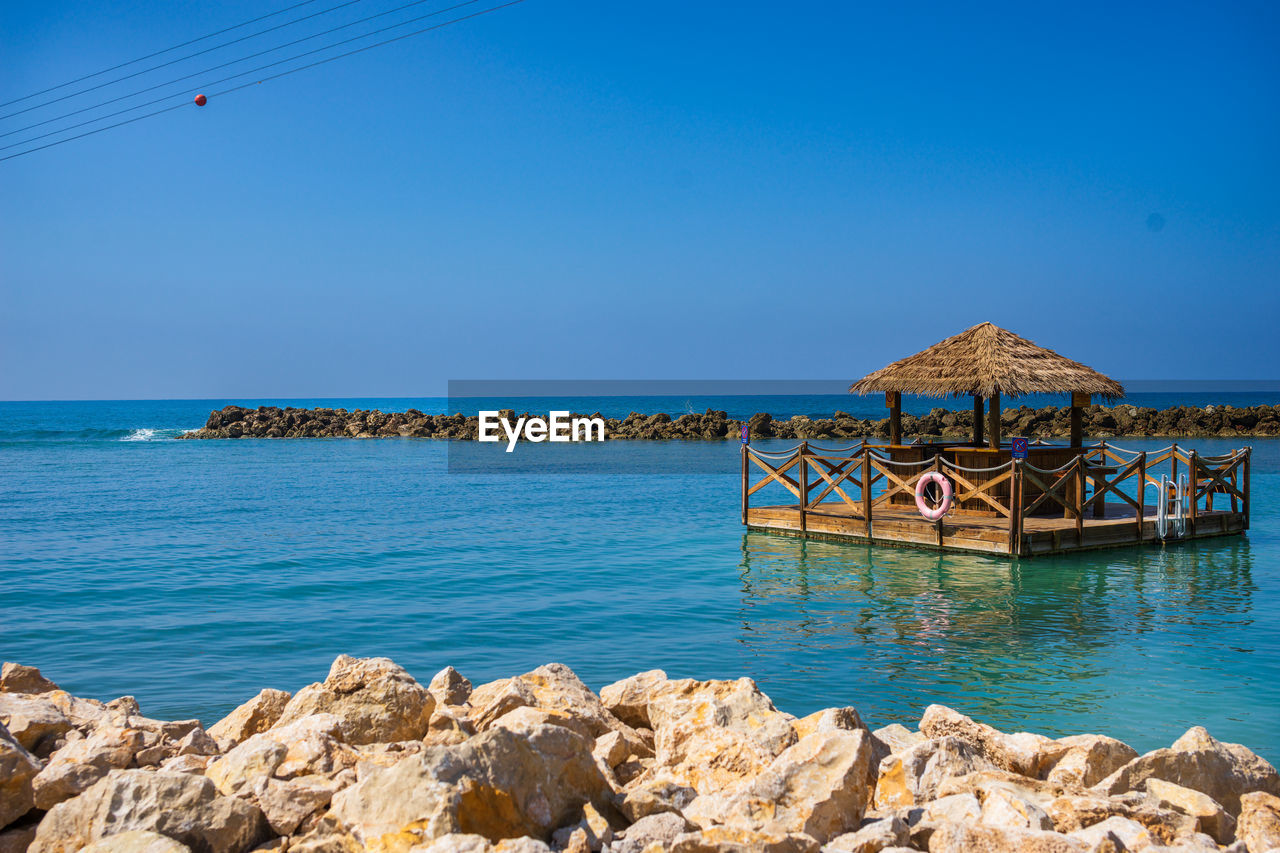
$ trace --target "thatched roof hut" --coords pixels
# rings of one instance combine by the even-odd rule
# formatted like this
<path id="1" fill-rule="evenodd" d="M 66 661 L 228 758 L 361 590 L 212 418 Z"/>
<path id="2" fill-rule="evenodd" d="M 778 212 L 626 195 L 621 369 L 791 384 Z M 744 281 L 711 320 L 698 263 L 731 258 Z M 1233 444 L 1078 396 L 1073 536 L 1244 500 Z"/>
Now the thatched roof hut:
<path id="1" fill-rule="evenodd" d="M 1124 389 L 1119 383 L 1092 369 L 989 322 L 984 322 L 870 374 L 850 385 L 851 393 L 896 392 L 938 397 L 950 395 L 1015 396 L 1037 393 L 1085 393 L 1113 400 L 1124 396 Z"/>
<path id="2" fill-rule="evenodd" d="M 990 399 L 989 432 L 993 447 L 999 444 L 999 395 L 1017 396 L 1035 393 L 1072 394 L 1072 445 L 1079 446 L 1079 410 L 1094 394 L 1110 400 L 1124 396 L 1123 386 L 1095 370 L 986 321 L 911 356 L 895 362 L 854 382 L 848 390 L 853 393 L 886 392 L 892 421 L 900 421 L 900 395 L 904 393 L 938 397 L 953 395 L 975 396 L 975 443 L 982 443 L 982 397 Z M 891 429 L 893 443 L 901 443 L 900 429 Z"/>

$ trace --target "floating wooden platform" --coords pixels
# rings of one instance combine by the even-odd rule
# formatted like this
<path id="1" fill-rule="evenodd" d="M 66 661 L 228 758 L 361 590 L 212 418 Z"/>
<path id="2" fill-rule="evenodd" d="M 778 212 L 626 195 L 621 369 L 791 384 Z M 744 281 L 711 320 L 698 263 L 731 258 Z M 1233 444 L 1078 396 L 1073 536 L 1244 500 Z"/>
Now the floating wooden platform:
<path id="1" fill-rule="evenodd" d="M 1082 447 L 1043 444 L 1026 449 L 1026 458 L 1014 458 L 1007 447 L 985 448 L 952 444 L 870 445 L 864 442 L 847 448 L 825 450 L 803 442 L 795 448 L 775 453 L 742 446 L 742 522 L 750 529 L 871 544 L 1023 557 L 1240 534 L 1249 528 L 1250 448 L 1210 458 L 1176 445 L 1157 452 L 1129 451 L 1104 443 Z M 926 498 L 933 496 L 925 474 L 949 486 L 953 494 L 950 511 L 938 521 L 928 520 L 917 508 L 916 489 Z M 752 497 L 764 488 L 793 501 L 752 506 Z M 750 473 L 764 472 L 753 485 Z"/>
<path id="2" fill-rule="evenodd" d="M 754 530 L 886 546 L 898 546 L 1010 556 L 1008 521 L 1000 517 L 952 513 L 939 523 L 927 521 L 912 507 L 885 507 L 874 512 L 870 539 L 861 513 L 840 502 L 825 502 L 806 510 L 803 529 L 799 504 L 748 508 L 747 527 Z M 1156 508 L 1146 508 L 1140 539 L 1134 510 L 1127 507 L 1109 509 L 1104 518 L 1087 518 L 1079 531 L 1073 518 L 1030 517 L 1023 522 L 1021 557 L 1112 547 L 1123 547 L 1162 542 L 1156 530 Z M 1180 540 L 1238 534 L 1246 528 L 1244 512 L 1202 511 L 1197 517 L 1195 531 L 1188 530 Z"/>

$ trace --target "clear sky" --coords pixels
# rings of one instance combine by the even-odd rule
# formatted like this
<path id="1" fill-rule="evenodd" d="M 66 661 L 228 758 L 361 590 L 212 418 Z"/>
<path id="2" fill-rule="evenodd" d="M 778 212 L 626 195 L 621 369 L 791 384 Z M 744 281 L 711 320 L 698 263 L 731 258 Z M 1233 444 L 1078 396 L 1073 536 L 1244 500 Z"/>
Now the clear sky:
<path id="1" fill-rule="evenodd" d="M 988 319 L 1120 378 L 1277 378 L 1280 373 L 1280 7 L 1272 3 L 1051 4 L 658 2 L 630 3 L 530 0 L 510 9 L 0 165 L 0 399 L 439 395 L 451 378 L 852 378 Z M 0 3 L 0 102 L 285 7 L 292 0 L 111 0 Z M 211 65 L 406 2 L 363 0 L 313 23 L 203 58 Z M 0 133 L 96 100 L 88 96 L 0 122 Z M 203 90 L 201 78 L 170 88 L 184 100 Z"/>

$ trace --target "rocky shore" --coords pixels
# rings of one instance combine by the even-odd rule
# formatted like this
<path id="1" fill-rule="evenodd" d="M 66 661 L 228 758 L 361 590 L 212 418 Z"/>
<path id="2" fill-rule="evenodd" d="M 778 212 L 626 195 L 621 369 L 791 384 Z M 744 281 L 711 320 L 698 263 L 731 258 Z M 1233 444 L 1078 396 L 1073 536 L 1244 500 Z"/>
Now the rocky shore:
<path id="1" fill-rule="evenodd" d="M 131 696 L 105 702 L 71 696 L 30 667 L 5 663 L 0 679 L 0 853 L 239 853 L 255 849 L 272 853 L 548 853 L 729 853 L 735 851 L 882 853 L 995 853 L 1114 853 L 1144 851 L 1263 853 L 1280 848 L 1280 777 L 1273 766 L 1243 746 L 1221 742 L 1193 727 L 1171 745 L 1142 755 L 1117 739 L 1087 734 L 1055 739 L 1028 733 L 1006 734 L 940 705 L 928 706 L 916 730 L 895 724 L 871 731 L 854 708 L 830 708 L 799 719 L 779 711 L 751 680 L 695 681 L 647 671 L 593 693 L 566 667 L 555 664 L 476 687 L 450 667 L 422 685 L 389 659 L 338 657 L 325 679 L 295 693 L 266 689 L 206 729 L 198 720 L 163 721 L 145 717 Z"/>
<path id="2" fill-rule="evenodd" d="M 317 408 L 313 409 L 229 406 L 211 413 L 204 427 L 180 436 L 185 439 L 241 438 L 366 438 L 401 437 L 476 440 L 479 418 L 460 414 L 431 416 L 414 409 L 403 412 Z M 1095 405 L 1083 411 L 1085 434 L 1097 438 L 1125 436 L 1197 437 L 1280 436 L 1280 406 L 1232 407 L 1228 406 L 1180 407 L 1160 410 L 1122 405 L 1111 407 Z M 677 416 L 633 413 L 623 419 L 605 418 L 608 439 L 655 439 L 722 440 L 739 438 L 742 422 L 727 417 L 726 412 L 708 409 L 704 414 L 688 413 Z M 889 419 L 861 419 L 837 410 L 830 418 L 813 419 L 803 416 L 777 421 L 769 413 L 757 413 L 749 419 L 753 438 L 853 440 L 889 436 Z M 1003 410 L 1003 434 L 1039 438 L 1061 438 L 1069 436 L 1069 409 L 1065 407 L 1024 407 Z M 936 408 L 925 416 L 902 415 L 905 435 L 959 438 L 972 433 L 972 412 Z"/>

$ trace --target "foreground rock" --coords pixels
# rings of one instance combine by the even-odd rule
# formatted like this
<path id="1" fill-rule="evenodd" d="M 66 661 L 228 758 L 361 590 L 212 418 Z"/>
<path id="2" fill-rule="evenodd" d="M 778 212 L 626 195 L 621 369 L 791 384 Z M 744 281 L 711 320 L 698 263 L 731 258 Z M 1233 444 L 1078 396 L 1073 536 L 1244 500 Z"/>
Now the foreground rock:
<path id="1" fill-rule="evenodd" d="M 695 681 L 652 670 L 593 692 L 566 666 L 554 664 L 478 686 L 448 667 L 423 685 L 389 659 L 337 658 L 325 679 L 293 694 L 265 689 L 205 731 L 198 721 L 150 720 L 128 696 L 110 703 L 70 696 L 31 668 L 6 664 L 0 696 L 0 853 L 248 853 L 467 853 L 743 853 L 754 850 L 793 853 L 1001 853 L 1110 853 L 1280 850 L 1280 778 L 1270 764 L 1243 746 L 1221 742 L 1197 726 L 1166 748 L 1140 755 L 1122 742 L 1096 734 L 1055 739 L 1032 733 L 1005 733 L 944 706 L 928 706 L 916 731 L 896 723 L 871 732 L 854 708 L 831 708 L 800 719 L 779 710 L 751 679 Z"/>
<path id="2" fill-rule="evenodd" d="M 414 409 L 398 412 L 322 408 L 304 409 L 267 406 L 251 409 L 232 405 L 211 413 L 204 427 L 179 438 L 397 438 L 402 437 L 476 440 L 478 433 L 478 416 L 428 415 Z M 1280 435 L 1280 405 L 1237 408 L 1229 406 L 1181 407 L 1160 410 L 1123 405 L 1112 407 L 1095 405 L 1083 410 L 1085 434 L 1101 438 L 1117 436 L 1222 437 Z M 653 439 L 721 440 L 738 438 L 743 422 L 727 417 L 727 412 L 709 409 L 705 412 L 678 415 L 632 413 L 625 418 L 604 418 L 607 439 Z M 805 439 L 833 439 L 888 438 L 889 419 L 861 419 L 837 410 L 828 418 L 813 419 L 803 415 L 777 421 L 769 413 L 757 413 L 747 421 L 754 438 Z M 1006 408 L 1002 414 L 1003 434 L 1040 438 L 1062 438 L 1070 435 L 1069 407 Z M 905 434 L 949 438 L 963 437 L 972 434 L 972 412 L 935 408 L 924 416 L 902 415 Z M 505 412 L 513 421 L 516 413 Z"/>
<path id="3" fill-rule="evenodd" d="M 195 853 L 236 853 L 251 848 L 268 837 L 265 819 L 257 808 L 242 800 L 220 796 L 210 780 L 191 774 L 136 769 L 114 771 L 80 795 L 53 807 L 41 821 L 30 849 L 34 853 L 70 853 L 118 834 L 135 831 L 145 831 L 162 835 L 191 849 Z"/>

